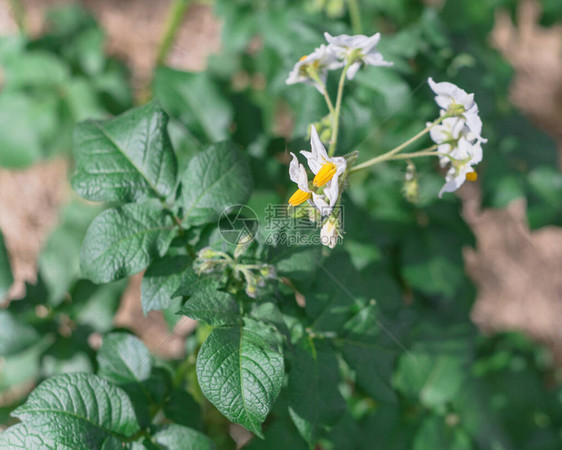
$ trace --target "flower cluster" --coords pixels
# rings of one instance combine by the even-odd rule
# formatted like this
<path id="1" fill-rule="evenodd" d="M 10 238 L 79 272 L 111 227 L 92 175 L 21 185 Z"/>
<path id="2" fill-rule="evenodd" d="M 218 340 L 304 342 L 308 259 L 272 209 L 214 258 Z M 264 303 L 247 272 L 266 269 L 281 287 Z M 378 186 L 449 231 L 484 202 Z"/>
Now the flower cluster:
<path id="1" fill-rule="evenodd" d="M 303 56 L 295 65 L 286 81 L 287 84 L 304 83 L 313 85 L 321 92 L 325 92 L 325 87 L 328 71 L 346 67 L 346 75 L 349 80 L 353 79 L 360 67 L 364 64 L 376 66 L 390 66 L 394 63 L 385 61 L 381 53 L 375 49 L 380 39 L 380 32 L 370 37 L 362 35 L 351 36 L 347 35 L 332 36 L 328 33 L 324 34 L 329 45 L 323 44 L 308 55 Z"/>
<path id="2" fill-rule="evenodd" d="M 430 137 L 436 145 L 442 167 L 451 164 L 445 178 L 446 182 L 439 194 L 440 198 L 444 192 L 452 192 L 458 189 L 466 180 L 476 181 L 477 175 L 473 167 L 482 160 L 482 144 L 488 141 L 481 136 L 482 122 L 479 116 L 477 105 L 474 101 L 474 94 L 469 94 L 462 89 L 449 82 L 436 83 L 429 77 L 428 82 L 435 95 L 435 101 L 441 109 L 440 114 L 440 123 L 436 125 L 428 124 Z"/>
<path id="3" fill-rule="evenodd" d="M 418 178 L 412 158 L 438 156 L 442 167 L 449 166 L 445 179 L 445 183 L 439 194 L 456 191 L 466 180 L 474 181 L 477 177 L 474 166 L 482 160 L 482 144 L 488 141 L 482 137 L 482 124 L 473 94 L 469 94 L 462 89 L 449 82 L 436 83 L 429 77 L 428 82 L 435 95 L 435 100 L 440 109 L 439 119 L 427 124 L 426 128 L 396 147 L 363 163 L 354 165 L 357 152 L 348 153 L 346 157 L 333 156 L 336 150 L 340 115 L 345 81 L 354 79 L 357 72 L 363 65 L 382 66 L 392 66 L 391 62 L 386 61 L 376 47 L 380 40 L 379 32 L 369 37 L 362 35 L 351 36 L 347 35 L 333 36 L 325 32 L 327 44 L 323 44 L 310 54 L 302 57 L 295 65 L 287 80 L 287 84 L 304 83 L 313 85 L 324 96 L 330 114 L 318 123 L 323 139 L 329 140 L 329 151 L 324 147 L 315 126 L 311 124 L 311 151 L 302 151 L 315 178 L 310 183 L 304 166 L 293 152 L 289 170 L 290 179 L 297 184 L 298 188 L 288 201 L 291 206 L 295 207 L 307 202 L 314 208 L 313 221 L 321 217 L 321 242 L 332 249 L 342 237 L 342 224 L 333 207 L 340 202 L 341 193 L 348 175 L 385 161 L 402 160 L 408 163 L 403 191 L 407 200 L 415 202 L 419 193 Z M 326 89 L 327 72 L 342 68 L 335 104 L 331 99 Z M 436 145 L 411 153 L 402 153 L 404 149 L 428 134 Z"/>
<path id="4" fill-rule="evenodd" d="M 197 274 L 223 273 L 226 268 L 232 271 L 233 279 L 244 283 L 246 294 L 250 297 L 255 298 L 259 288 L 265 287 L 267 279 L 277 278 L 277 275 L 274 267 L 267 264 L 247 264 L 239 262 L 240 257 L 247 245 L 239 245 L 233 257 L 221 251 L 216 250 L 210 247 L 206 247 L 202 249 L 197 253 L 197 257 L 194 262 L 194 268 Z"/>

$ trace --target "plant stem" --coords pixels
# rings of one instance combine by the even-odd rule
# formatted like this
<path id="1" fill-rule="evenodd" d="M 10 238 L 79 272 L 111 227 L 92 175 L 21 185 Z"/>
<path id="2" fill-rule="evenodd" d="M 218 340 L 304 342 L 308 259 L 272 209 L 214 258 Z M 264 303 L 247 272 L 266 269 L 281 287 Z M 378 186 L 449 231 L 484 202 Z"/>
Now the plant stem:
<path id="1" fill-rule="evenodd" d="M 328 94 L 326 89 L 324 87 L 323 91 L 323 95 L 325 99 L 327 105 L 331 115 L 333 121 L 333 118 L 335 114 L 335 112 L 333 104 Z"/>
<path id="2" fill-rule="evenodd" d="M 399 152 L 429 132 L 432 127 L 439 123 L 447 117 L 446 115 L 440 117 L 433 122 L 428 126 L 418 133 L 403 143 L 388 152 L 373 158 L 367 161 L 352 168 L 349 173 L 352 173 L 364 169 L 380 162 L 387 160 L 392 159 L 392 156 Z M 416 153 L 412 153 L 411 155 Z"/>
<path id="3" fill-rule="evenodd" d="M 360 11 L 357 0 L 348 0 L 348 8 L 351 20 L 352 27 L 354 34 L 362 34 L 362 27 Z"/>
<path id="4" fill-rule="evenodd" d="M 169 12 L 165 28 L 165 30 L 160 43 L 157 55 L 157 65 L 164 65 L 173 44 L 187 8 L 191 0 L 173 0 Z"/>
<path id="5" fill-rule="evenodd" d="M 335 110 L 332 122 L 332 133 L 330 145 L 328 155 L 333 156 L 335 152 L 337 143 L 339 126 L 339 120 L 341 109 L 341 105 L 347 70 L 351 64 L 348 62 L 342 71 L 339 82 Z"/>
<path id="6" fill-rule="evenodd" d="M 320 88 L 325 100 L 332 118 L 332 121 L 335 113 L 333 104 L 327 92 L 327 90 L 326 86 L 319 77 L 317 72 L 316 69 L 313 69 L 308 71 L 309 76 L 318 84 Z"/>
<path id="7" fill-rule="evenodd" d="M 418 152 L 411 153 L 407 153 L 396 155 L 391 156 L 386 160 L 394 160 L 407 159 L 428 156 L 449 156 L 435 151 L 434 150 L 439 146 L 435 145 L 430 147 L 429 147 Z"/>

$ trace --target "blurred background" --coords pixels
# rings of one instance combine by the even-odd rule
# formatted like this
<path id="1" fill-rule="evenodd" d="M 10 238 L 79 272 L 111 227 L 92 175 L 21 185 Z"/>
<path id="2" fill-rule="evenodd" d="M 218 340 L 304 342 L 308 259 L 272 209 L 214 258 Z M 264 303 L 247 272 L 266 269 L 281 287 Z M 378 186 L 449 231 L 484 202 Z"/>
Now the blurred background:
<path id="1" fill-rule="evenodd" d="M 78 263 L 81 240 L 88 225 L 101 207 L 78 200 L 67 181 L 72 169 L 72 130 L 79 120 L 108 118 L 155 96 L 175 118 L 169 126 L 182 165 L 203 145 L 229 137 L 252 154 L 257 188 L 249 204 L 257 210 L 269 202 L 281 203 L 288 198 L 287 149 L 304 149 L 307 125 L 326 114 L 322 98 L 308 86 L 286 86 L 284 82 L 294 62 L 323 42 L 322 33 L 383 33 L 379 49 L 394 69 L 369 68 L 358 75 L 345 101 L 341 144 L 347 151 L 360 150 L 360 161 L 392 147 L 418 131 L 437 112 L 425 80 L 451 81 L 476 95 L 488 140 L 478 181 L 439 202 L 437 196 L 443 177 L 432 162 L 420 163 L 419 191 L 415 199 L 405 199 L 401 192 L 405 167 L 377 166 L 370 175 L 358 177 L 349 193 L 344 248 L 357 270 L 370 269 L 380 281 L 376 294 L 386 314 L 405 324 L 407 347 L 416 353 L 416 342 L 444 336 L 443 342 L 461 345 L 470 360 L 470 376 L 489 384 L 476 388 L 497 414 L 479 442 L 482 448 L 562 448 L 562 420 L 559 367 L 562 362 L 562 33 L 562 2 L 558 0 L 306 0 L 110 1 L 0 0 L 0 228 L 7 255 L 13 278 L 0 279 L 3 306 L 25 299 L 34 307 L 23 312 L 34 320 L 56 317 L 45 330 L 48 340 L 32 336 L 21 348 L 0 358 L 0 423 L 42 377 L 69 370 L 92 370 L 93 349 L 99 346 L 100 333 L 118 327 L 130 328 L 163 358 L 179 359 L 186 353 L 185 339 L 197 326 L 188 320 L 165 340 L 176 319 L 154 311 L 144 318 L 140 304 L 140 277 L 100 287 L 79 279 Z M 442 378 L 463 385 L 465 374 L 455 366 Z M 492 436 L 506 447 L 486 447 Z M 404 379 L 396 385 L 407 392 Z M 442 407 L 430 402 L 425 408 Z"/>

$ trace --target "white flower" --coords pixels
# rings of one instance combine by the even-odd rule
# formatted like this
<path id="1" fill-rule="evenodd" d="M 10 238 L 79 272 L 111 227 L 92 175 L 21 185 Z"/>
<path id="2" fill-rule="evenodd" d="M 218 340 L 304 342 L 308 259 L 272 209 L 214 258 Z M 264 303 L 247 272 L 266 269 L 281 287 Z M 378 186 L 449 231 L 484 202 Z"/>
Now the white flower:
<path id="1" fill-rule="evenodd" d="M 323 215 L 330 214 L 340 195 L 339 184 L 339 178 L 344 172 L 347 166 L 347 160 L 343 157 L 329 157 L 318 135 L 316 128 L 312 124 L 311 129 L 311 151 L 300 151 L 306 158 L 310 168 L 315 175 L 313 182 L 314 187 L 324 187 L 323 191 L 329 202 L 321 210 Z"/>
<path id="2" fill-rule="evenodd" d="M 468 131 L 472 134 L 471 139 L 476 139 L 482 142 L 487 142 L 487 140 L 481 137 L 482 127 L 482 122 L 479 116 L 478 107 L 474 100 L 474 94 L 469 94 L 465 91 L 457 86 L 449 82 L 442 82 L 436 83 L 431 77 L 427 79 L 431 88 L 436 95 L 435 98 L 436 103 L 447 113 L 452 114 L 465 120 Z"/>
<path id="3" fill-rule="evenodd" d="M 289 174 L 291 181 L 295 182 L 300 190 L 307 193 L 311 193 L 311 190 L 309 188 L 308 177 L 305 168 L 303 164 L 299 163 L 298 159 L 295 154 L 291 152 L 292 159 L 289 168 Z"/>
<path id="4" fill-rule="evenodd" d="M 472 143 L 464 137 L 460 137 L 456 148 L 452 150 L 450 154 L 451 166 L 445 177 L 446 182 L 440 191 L 439 196 L 440 198 L 444 192 L 455 192 L 463 183 L 467 179 L 475 182 L 477 175 L 472 166 L 478 164 L 482 159 L 482 149 L 480 141 L 477 140 Z"/>
<path id="5" fill-rule="evenodd" d="M 312 204 L 322 212 L 330 209 L 331 212 L 330 204 L 324 199 L 324 195 L 320 195 L 312 191 L 309 187 L 308 177 L 304 165 L 298 162 L 298 160 L 295 154 L 291 152 L 292 160 L 289 166 L 289 173 L 290 179 L 298 185 L 298 189 L 290 198 L 288 202 L 291 206 L 297 206 L 312 199 Z"/>
<path id="6" fill-rule="evenodd" d="M 445 119 L 439 124 L 432 127 L 429 132 L 431 138 L 438 146 L 437 151 L 442 154 L 449 154 L 456 146 L 461 134 L 465 128 L 465 121 L 461 118 L 455 117 L 451 117 Z M 441 167 L 443 167 L 450 161 L 448 157 L 439 155 Z M 430 121 L 425 126 L 431 126 Z"/>
<path id="7" fill-rule="evenodd" d="M 331 48 L 333 48 L 337 56 L 347 63 L 349 61 L 354 61 L 347 70 L 347 77 L 349 80 L 353 79 L 362 64 L 377 66 L 393 66 L 392 62 L 385 61 L 382 54 L 376 50 L 376 46 L 380 40 L 380 33 L 377 33 L 370 37 L 362 35 L 357 35 L 351 36 L 347 35 L 331 36 L 327 31 L 324 35 Z"/>
<path id="8" fill-rule="evenodd" d="M 291 206 L 297 206 L 312 198 L 312 192 L 309 187 L 308 177 L 304 166 L 298 160 L 295 154 L 291 152 L 292 159 L 289 168 L 289 173 L 290 179 L 298 185 L 298 189 L 290 198 L 288 202 Z"/>
<path id="9" fill-rule="evenodd" d="M 317 82 L 309 73 L 309 69 L 314 70 L 323 84 L 325 85 L 328 71 L 342 67 L 344 63 L 338 59 L 338 58 L 332 47 L 322 45 L 310 54 L 304 56 L 295 64 L 286 81 L 287 85 L 301 83 L 310 84 L 316 87 L 322 94 L 324 87 Z"/>
<path id="10" fill-rule="evenodd" d="M 321 240 L 322 244 L 329 247 L 329 248 L 333 249 L 337 243 L 340 237 L 339 224 L 337 218 L 333 216 L 330 216 L 323 225 L 320 232 Z"/>
<path id="11" fill-rule="evenodd" d="M 431 77 L 427 79 L 431 88 L 436 95 L 435 100 L 436 102 L 442 109 L 447 110 L 453 105 L 463 105 L 464 111 L 468 111 L 475 106 L 474 98 L 474 94 L 469 94 L 465 91 L 452 83 L 448 82 L 435 83 Z"/>

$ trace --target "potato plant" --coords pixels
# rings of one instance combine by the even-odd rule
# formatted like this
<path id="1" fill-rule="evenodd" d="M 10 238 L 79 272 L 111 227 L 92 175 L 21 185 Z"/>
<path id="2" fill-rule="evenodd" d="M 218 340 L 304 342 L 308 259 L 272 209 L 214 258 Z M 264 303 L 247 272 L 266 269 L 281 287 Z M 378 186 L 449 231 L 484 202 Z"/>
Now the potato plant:
<path id="1" fill-rule="evenodd" d="M 72 161 L 70 184 L 74 193 L 40 254 L 37 284 L 28 284 L 25 296 L 0 309 L 0 392 L 17 392 L 17 386 L 28 385 L 19 395 L 0 396 L 0 416 L 9 426 L 0 433 L 0 448 L 263 449 L 383 449 L 560 448 L 560 378 L 548 351 L 519 333 L 484 336 L 469 319 L 476 291 L 464 268 L 462 248 L 476 245 L 470 227 L 463 221 L 457 189 L 466 184 L 480 189 L 485 207 L 502 207 L 516 197 L 525 196 L 532 227 L 562 223 L 561 175 L 555 168 L 554 144 L 515 110 L 506 99 L 510 68 L 489 47 L 484 35 L 492 28 L 493 6 L 471 1 L 448 2 L 440 9 L 410 0 L 392 2 L 276 0 L 269 2 L 215 0 L 213 10 L 223 20 L 221 53 L 210 56 L 206 72 L 187 72 L 158 64 L 143 98 L 133 107 L 126 67 L 103 52 L 103 31 L 87 13 L 75 8 L 57 10 L 46 34 L 38 38 L 1 38 L 0 53 L 6 83 L 0 95 L 0 164 L 18 168 L 60 154 Z M 185 358 L 166 360 L 129 330 L 115 327 L 113 320 L 129 276 L 142 273 L 140 301 L 144 314 L 160 310 L 172 335 L 189 318 L 198 321 L 197 330 L 185 339 Z M 0 233 L 0 293 L 5 294 L 13 281 L 8 252 Z M 159 58 L 162 63 L 187 2 L 177 0 Z M 546 18 L 561 12 L 550 3 Z"/>

